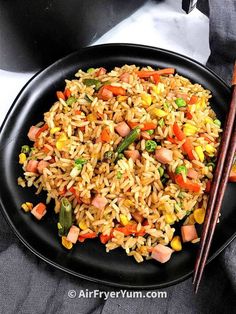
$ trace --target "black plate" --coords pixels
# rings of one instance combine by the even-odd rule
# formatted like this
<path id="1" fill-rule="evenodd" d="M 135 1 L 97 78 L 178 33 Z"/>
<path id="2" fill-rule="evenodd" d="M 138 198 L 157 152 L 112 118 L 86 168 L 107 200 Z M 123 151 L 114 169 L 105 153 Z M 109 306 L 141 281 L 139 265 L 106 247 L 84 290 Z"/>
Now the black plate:
<path id="1" fill-rule="evenodd" d="M 28 143 L 27 132 L 30 126 L 43 119 L 43 113 L 48 110 L 55 100 L 55 91 L 64 88 L 64 79 L 73 77 L 79 68 L 97 67 L 102 66 L 109 69 L 126 64 L 149 65 L 156 67 L 175 67 L 178 73 L 187 77 L 193 82 L 197 82 L 213 92 L 212 104 L 220 119 L 224 120 L 230 95 L 230 90 L 224 82 L 212 72 L 197 62 L 175 53 L 155 48 L 135 45 L 119 44 L 111 44 L 91 47 L 72 54 L 60 60 L 36 75 L 21 91 L 10 110 L 1 129 L 0 145 L 1 149 L 0 162 L 1 204 L 4 215 L 20 240 L 35 254 L 52 265 L 71 274 L 94 281 L 120 287 L 145 289 L 159 288 L 177 283 L 189 277 L 192 273 L 196 254 L 197 245 L 185 245 L 183 251 L 176 253 L 168 263 L 161 265 L 153 260 L 137 264 L 132 257 L 128 257 L 120 248 L 107 254 L 103 245 L 97 240 L 89 240 L 82 244 L 76 245 L 72 251 L 65 250 L 61 245 L 57 236 L 56 217 L 51 210 L 41 222 L 36 221 L 32 215 L 24 213 L 20 208 L 21 204 L 27 200 L 37 204 L 44 196 L 34 196 L 34 189 L 23 189 L 17 185 L 17 177 L 23 174 L 18 161 L 18 156 L 21 146 Z M 221 222 L 217 227 L 211 251 L 210 260 L 222 251 L 235 236 L 235 221 L 236 185 L 229 184 L 227 190 L 222 210 Z"/>

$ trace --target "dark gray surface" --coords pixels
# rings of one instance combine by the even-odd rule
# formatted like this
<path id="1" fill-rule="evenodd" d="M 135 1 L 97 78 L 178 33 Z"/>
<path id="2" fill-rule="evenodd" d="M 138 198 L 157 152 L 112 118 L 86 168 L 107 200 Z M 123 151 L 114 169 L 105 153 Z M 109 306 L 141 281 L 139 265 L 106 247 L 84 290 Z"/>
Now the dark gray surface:
<path id="1" fill-rule="evenodd" d="M 28 314 L 41 313 L 90 314 L 103 313 L 109 314 L 144 313 L 177 313 L 181 314 L 190 313 L 232 313 L 236 311 L 236 241 L 232 242 L 230 246 L 213 261 L 206 269 L 198 295 L 194 296 L 192 289 L 191 279 L 169 288 L 163 289 L 167 294 L 167 298 L 142 299 L 112 298 L 105 300 L 97 298 L 90 299 L 77 297 L 73 298 L 68 298 L 68 290 L 75 290 L 78 295 L 80 290 L 90 290 L 111 291 L 111 288 L 91 283 L 56 270 L 30 253 L 18 240 L 9 228 L 0 212 L 0 313 Z M 236 36 L 235 32 L 236 10 L 236 0 L 209 0 L 211 56 L 207 65 L 214 70 L 229 83 L 236 51 Z"/>
<path id="2" fill-rule="evenodd" d="M 209 0 L 210 28 L 210 44 L 211 54 L 209 59 L 206 65 L 211 68 L 223 78 L 230 84 L 231 79 L 233 70 L 233 65 L 236 59 L 236 0 Z"/>

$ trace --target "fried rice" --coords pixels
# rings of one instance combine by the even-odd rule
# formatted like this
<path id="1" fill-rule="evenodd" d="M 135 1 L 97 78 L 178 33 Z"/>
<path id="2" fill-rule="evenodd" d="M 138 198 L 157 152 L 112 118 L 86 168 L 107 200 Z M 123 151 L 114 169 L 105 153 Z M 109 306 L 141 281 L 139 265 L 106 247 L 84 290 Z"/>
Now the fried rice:
<path id="1" fill-rule="evenodd" d="M 206 209 L 210 182 L 213 176 L 214 165 L 219 145 L 220 123 L 210 105 L 211 93 L 198 84 L 192 83 L 186 78 L 177 74 L 159 73 L 150 67 L 141 68 L 134 65 L 125 65 L 108 71 L 102 68 L 85 71 L 79 69 L 74 79 L 65 81 L 65 91 L 58 93 L 58 99 L 44 115 L 44 121 L 35 125 L 36 131 L 33 146 L 29 152 L 22 152 L 25 156 L 21 162 L 25 175 L 17 180 L 22 187 L 34 186 L 37 190 L 36 195 L 46 190 L 47 196 L 46 203 L 55 202 L 55 212 L 59 214 L 62 198 L 66 198 L 73 206 L 73 225 L 77 227 L 79 239 L 86 239 L 89 234 L 99 237 L 106 247 L 107 252 L 122 246 L 128 256 L 133 256 L 137 262 L 152 258 L 153 249 L 159 244 L 170 247 L 177 251 L 171 243 L 178 234 L 176 225 L 193 225 L 204 221 L 198 221 L 196 211 L 201 209 L 203 216 Z M 137 131 L 137 137 L 119 155 L 117 150 L 133 129 Z M 32 170 L 28 166 L 31 161 L 45 161 L 41 169 Z M 118 125 L 123 126 L 126 131 L 122 130 Z M 189 149 L 185 144 L 190 143 Z"/>

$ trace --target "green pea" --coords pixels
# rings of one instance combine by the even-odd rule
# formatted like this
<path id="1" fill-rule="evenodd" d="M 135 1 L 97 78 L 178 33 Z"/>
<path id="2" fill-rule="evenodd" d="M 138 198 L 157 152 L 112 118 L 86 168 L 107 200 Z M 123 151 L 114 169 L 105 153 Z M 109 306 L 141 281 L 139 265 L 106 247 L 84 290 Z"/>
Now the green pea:
<path id="1" fill-rule="evenodd" d="M 146 132 L 150 135 L 152 135 L 154 132 L 154 130 L 147 130 Z"/>
<path id="2" fill-rule="evenodd" d="M 184 173 L 186 176 L 187 172 L 187 168 L 183 165 L 181 166 L 177 166 L 175 172 L 177 174 Z"/>
<path id="3" fill-rule="evenodd" d="M 147 140 L 145 144 L 145 148 L 147 152 L 154 152 L 157 146 L 157 143 L 155 141 L 151 140 Z"/>
<path id="4" fill-rule="evenodd" d="M 70 106 L 75 102 L 76 102 L 76 98 L 74 97 L 69 97 L 66 101 L 67 105 Z"/>
<path id="5" fill-rule="evenodd" d="M 214 123 L 215 124 L 220 127 L 221 127 L 221 121 L 217 119 L 216 119 L 213 121 Z"/>
<path id="6" fill-rule="evenodd" d="M 30 151 L 30 147 L 27 145 L 23 145 L 21 148 L 21 153 L 23 153 L 28 154 Z"/>
<path id="7" fill-rule="evenodd" d="M 76 167 L 79 171 L 81 171 L 83 167 L 83 165 L 81 164 L 77 164 Z"/>
<path id="8" fill-rule="evenodd" d="M 117 179 L 121 180 L 120 179 L 122 178 L 122 174 L 119 170 L 117 173 Z"/>
<path id="9" fill-rule="evenodd" d="M 108 161 L 114 161 L 115 159 L 115 153 L 112 151 L 108 151 L 104 153 L 104 159 Z"/>
<path id="10" fill-rule="evenodd" d="M 91 73 L 94 72 L 95 69 L 93 68 L 89 68 L 88 70 L 87 68 L 87 73 Z"/>
<path id="11" fill-rule="evenodd" d="M 87 163 L 87 160 L 80 158 L 78 159 L 76 159 L 75 162 L 75 166 L 76 166 L 78 170 L 82 170 L 83 165 Z"/>
<path id="12" fill-rule="evenodd" d="M 186 103 L 184 99 L 182 98 L 177 98 L 175 101 L 176 104 L 179 108 L 187 106 L 186 105 Z"/>
<path id="13" fill-rule="evenodd" d="M 85 159 L 79 158 L 75 160 L 75 164 L 84 164 L 88 161 Z"/>

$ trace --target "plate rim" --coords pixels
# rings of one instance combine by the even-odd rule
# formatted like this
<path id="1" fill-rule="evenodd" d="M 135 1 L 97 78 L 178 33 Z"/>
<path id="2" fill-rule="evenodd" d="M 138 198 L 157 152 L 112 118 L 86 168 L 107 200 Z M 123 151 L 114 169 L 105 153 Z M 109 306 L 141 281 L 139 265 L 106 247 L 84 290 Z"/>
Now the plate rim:
<path id="1" fill-rule="evenodd" d="M 63 266 L 45 256 L 39 252 L 27 242 L 17 229 L 17 228 L 11 220 L 3 203 L 1 193 L 0 194 L 0 209 L 6 221 L 22 244 L 31 252 L 45 262 L 54 267 L 69 274 L 98 284 L 102 284 L 111 287 L 145 290 L 158 289 L 168 287 L 187 280 L 193 274 L 193 270 L 182 276 L 166 283 L 147 285 L 120 284 L 120 283 L 100 279 L 79 273 Z M 24 85 L 20 90 L 15 98 L 8 111 L 0 127 L 0 141 L 1 143 L 2 132 L 8 119 L 18 100 L 31 83 L 36 78 L 48 70 L 56 66 L 61 62 L 65 61 L 82 52 L 88 50 L 93 50 L 98 48 L 115 47 L 126 47 L 141 48 L 147 50 L 152 50 L 156 52 L 160 52 L 179 57 L 189 62 L 196 64 L 202 69 L 208 71 L 220 81 L 229 92 L 230 90 L 229 85 L 217 74 L 206 66 L 195 60 L 189 57 L 179 53 L 165 49 L 147 45 L 124 43 L 110 43 L 108 44 L 104 44 L 85 47 L 77 50 L 57 60 L 51 64 L 36 72 Z M 236 237 L 236 232 L 207 260 L 207 265 L 220 254 Z"/>

